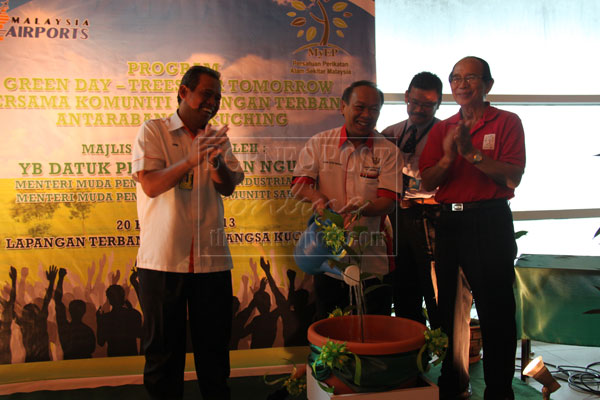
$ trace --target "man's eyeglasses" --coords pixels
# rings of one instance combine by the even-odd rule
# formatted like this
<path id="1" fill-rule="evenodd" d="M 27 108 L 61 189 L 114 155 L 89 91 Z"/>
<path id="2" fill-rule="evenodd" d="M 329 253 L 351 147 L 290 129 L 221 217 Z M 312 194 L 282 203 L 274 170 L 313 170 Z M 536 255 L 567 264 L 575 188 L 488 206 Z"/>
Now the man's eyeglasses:
<path id="1" fill-rule="evenodd" d="M 426 103 L 417 101 L 417 100 L 412 99 L 408 98 L 407 104 L 415 107 L 419 107 L 423 109 L 429 110 L 433 110 L 437 105 L 437 103 L 433 103 L 429 102 Z"/>
<path id="2" fill-rule="evenodd" d="M 450 77 L 450 83 L 453 85 L 460 85 L 464 81 L 468 84 L 472 84 L 478 80 L 484 78 L 480 75 L 468 75 L 464 77 L 458 76 L 459 75 L 454 75 Z"/>

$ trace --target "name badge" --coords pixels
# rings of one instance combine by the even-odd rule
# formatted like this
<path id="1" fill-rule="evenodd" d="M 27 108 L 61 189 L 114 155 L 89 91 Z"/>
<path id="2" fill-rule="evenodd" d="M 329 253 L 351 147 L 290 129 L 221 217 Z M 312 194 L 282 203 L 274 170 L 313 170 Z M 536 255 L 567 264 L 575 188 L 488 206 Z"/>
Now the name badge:
<path id="1" fill-rule="evenodd" d="M 493 134 L 486 134 L 483 139 L 483 143 L 482 148 L 484 150 L 494 150 L 495 146 L 495 133 L 491 133 Z"/>
<path id="2" fill-rule="evenodd" d="M 421 180 L 413 177 L 410 177 L 407 187 L 408 190 L 413 190 L 417 191 L 420 190 Z"/>
<path id="3" fill-rule="evenodd" d="M 192 190 L 193 188 L 193 169 L 192 169 L 181 179 L 178 185 L 179 189 L 186 190 Z"/>

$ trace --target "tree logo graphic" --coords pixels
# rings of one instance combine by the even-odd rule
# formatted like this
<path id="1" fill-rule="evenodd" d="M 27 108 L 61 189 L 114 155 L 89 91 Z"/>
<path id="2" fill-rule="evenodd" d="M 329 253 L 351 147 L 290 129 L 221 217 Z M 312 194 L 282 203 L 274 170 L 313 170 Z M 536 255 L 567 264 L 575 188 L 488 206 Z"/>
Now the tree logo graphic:
<path id="1" fill-rule="evenodd" d="M 352 12 L 345 11 L 349 3 L 343 1 L 335 2 L 327 9 L 324 3 L 329 3 L 329 0 L 322 0 L 310 1 L 308 7 L 303 0 L 292 0 L 291 5 L 297 11 L 291 11 L 286 14 L 292 19 L 290 24 L 298 29 L 297 38 L 304 38 L 308 43 L 295 50 L 294 54 L 307 49 L 311 55 L 328 56 L 333 56 L 340 50 L 347 53 L 347 51 L 336 45 L 330 42 L 330 37 L 333 31 L 339 38 L 345 38 L 344 32 L 349 26 L 346 20 L 352 17 Z"/>

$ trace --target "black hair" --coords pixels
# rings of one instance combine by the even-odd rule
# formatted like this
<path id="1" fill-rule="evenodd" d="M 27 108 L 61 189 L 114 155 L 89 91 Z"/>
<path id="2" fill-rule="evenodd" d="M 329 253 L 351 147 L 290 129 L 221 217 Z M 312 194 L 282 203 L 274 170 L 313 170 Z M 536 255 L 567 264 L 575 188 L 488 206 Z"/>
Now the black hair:
<path id="1" fill-rule="evenodd" d="M 347 104 L 349 104 L 350 98 L 354 89 L 355 88 L 361 86 L 367 86 L 372 88 L 376 90 L 380 98 L 380 107 L 383 106 L 384 100 L 384 96 L 382 90 L 378 89 L 376 84 L 370 81 L 366 80 L 360 80 L 353 83 L 344 90 L 342 96 L 342 101 Z"/>
<path id="2" fill-rule="evenodd" d="M 482 66 L 483 71 L 482 72 L 482 80 L 487 83 L 488 82 L 493 81 L 493 79 L 491 73 L 490 67 L 487 61 L 479 57 L 473 56 L 467 56 L 457 62 L 454 66 L 449 76 L 449 81 L 451 81 L 455 66 L 461 61 L 469 58 L 474 59 L 480 62 Z"/>
<path id="3" fill-rule="evenodd" d="M 438 76 L 430 72 L 424 71 L 415 75 L 412 79 L 410 83 L 408 89 L 408 93 L 414 87 L 419 89 L 426 90 L 435 90 L 438 95 L 438 106 L 442 100 L 442 92 L 443 86 L 442 82 Z"/>
<path id="4" fill-rule="evenodd" d="M 184 75 L 181 80 L 180 85 L 184 85 L 192 91 L 196 89 L 201 75 L 205 74 L 210 76 L 220 81 L 220 76 L 221 76 L 219 72 L 208 67 L 196 65 L 189 68 Z M 179 105 L 182 100 L 178 94 L 177 99 Z"/>

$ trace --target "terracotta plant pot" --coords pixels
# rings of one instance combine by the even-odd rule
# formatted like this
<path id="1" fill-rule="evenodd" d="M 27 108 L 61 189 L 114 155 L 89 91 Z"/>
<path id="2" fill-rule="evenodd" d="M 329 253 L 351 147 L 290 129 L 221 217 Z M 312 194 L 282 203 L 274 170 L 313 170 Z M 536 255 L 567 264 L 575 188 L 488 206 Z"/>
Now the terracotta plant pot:
<path id="1" fill-rule="evenodd" d="M 376 315 L 364 315 L 364 342 L 361 342 L 359 316 L 352 315 L 325 319 L 315 322 L 308 328 L 308 339 L 311 344 L 321 347 L 329 340 L 338 343 L 346 343 L 347 350 L 359 356 L 382 356 L 382 360 L 393 354 L 403 358 L 403 368 L 386 370 L 385 373 L 394 375 L 391 380 L 396 388 L 413 386 L 419 374 L 416 361 L 417 353 L 425 343 L 424 333 L 426 329 L 425 325 L 409 319 Z M 350 388 L 336 376 L 334 371 L 325 382 L 335 387 L 335 394 L 352 393 L 356 391 Z M 363 366 L 363 376 L 367 382 L 369 371 Z M 376 389 L 372 391 L 383 391 Z"/>
<path id="2" fill-rule="evenodd" d="M 482 338 L 481 327 L 478 325 L 470 325 L 470 335 L 469 358 L 469 363 L 472 364 L 478 362 L 481 358 L 482 342 Z"/>

